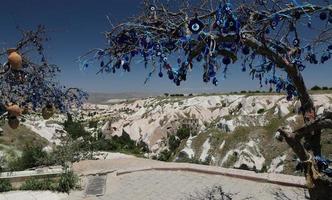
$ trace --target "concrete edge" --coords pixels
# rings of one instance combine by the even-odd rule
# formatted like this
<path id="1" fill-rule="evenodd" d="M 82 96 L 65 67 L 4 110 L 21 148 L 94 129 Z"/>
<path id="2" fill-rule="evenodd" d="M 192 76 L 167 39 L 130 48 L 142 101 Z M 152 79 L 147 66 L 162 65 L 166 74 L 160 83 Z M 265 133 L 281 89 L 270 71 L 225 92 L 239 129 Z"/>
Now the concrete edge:
<path id="1" fill-rule="evenodd" d="M 273 174 L 275 175 L 271 176 L 268 174 L 253 174 L 245 175 L 243 170 L 233 170 L 232 168 L 232 172 L 227 172 L 224 170 L 210 170 L 202 169 L 195 167 L 175 167 L 169 166 L 171 167 L 149 167 L 145 168 L 133 169 L 120 170 L 116 171 L 116 175 L 119 176 L 138 172 L 151 171 L 155 170 L 160 171 L 183 171 L 199 173 L 207 174 L 212 175 L 217 175 L 224 176 L 241 179 L 258 182 L 265 183 L 275 184 L 278 185 L 290 187 L 307 188 L 306 184 L 304 179 L 294 179 L 294 176 L 286 175 L 280 175 L 284 178 L 288 178 L 289 181 L 285 181 L 281 178 L 278 178 L 279 174 Z"/>

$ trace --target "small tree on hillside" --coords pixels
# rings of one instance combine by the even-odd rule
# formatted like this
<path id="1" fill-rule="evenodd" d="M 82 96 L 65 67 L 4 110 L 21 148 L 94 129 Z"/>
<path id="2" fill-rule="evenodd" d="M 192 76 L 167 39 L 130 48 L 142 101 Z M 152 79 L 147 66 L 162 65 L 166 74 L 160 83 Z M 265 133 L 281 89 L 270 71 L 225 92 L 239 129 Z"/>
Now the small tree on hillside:
<path id="1" fill-rule="evenodd" d="M 289 145 L 305 165 L 305 176 L 309 186 L 312 199 L 321 199 L 327 196 L 332 197 L 332 180 L 317 168 L 317 163 L 314 157 L 321 155 L 321 128 L 332 128 L 332 113 L 325 113 L 322 117 L 317 117 L 314 104 L 308 92 L 301 73 L 308 64 L 321 64 L 326 62 L 331 58 L 332 48 L 332 5 L 327 1 L 312 1 L 302 4 L 295 0 L 233 0 L 201 0 L 196 4 L 186 0 L 178 1 L 150 1 L 144 0 L 142 4 L 142 13 L 134 18 L 114 26 L 105 35 L 109 45 L 102 49 L 93 49 L 79 59 L 83 68 L 88 67 L 91 62 L 99 62 L 100 72 L 108 72 L 115 73 L 120 70 L 130 73 L 132 60 L 139 57 L 146 67 L 151 66 L 151 70 L 146 79 L 146 83 L 155 72 L 161 78 L 166 73 L 168 79 L 179 85 L 187 79 L 187 74 L 195 65 L 203 67 L 202 80 L 207 83 L 218 84 L 217 72 L 222 71 L 223 77 L 227 76 L 230 66 L 234 63 L 240 63 L 240 69 L 244 72 L 248 71 L 252 79 L 257 79 L 262 87 L 264 83 L 278 92 L 286 91 L 288 101 L 295 97 L 300 100 L 302 113 L 305 124 L 303 128 L 292 132 L 280 127 L 281 139 L 284 138 Z M 176 60 L 172 60 L 173 56 L 177 56 Z"/>

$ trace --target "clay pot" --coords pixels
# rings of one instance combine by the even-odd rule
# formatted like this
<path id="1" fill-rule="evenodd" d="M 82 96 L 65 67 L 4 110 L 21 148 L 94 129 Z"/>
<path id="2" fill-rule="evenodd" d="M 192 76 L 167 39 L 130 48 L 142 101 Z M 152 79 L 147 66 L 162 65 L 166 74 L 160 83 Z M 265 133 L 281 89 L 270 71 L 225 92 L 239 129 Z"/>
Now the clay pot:
<path id="1" fill-rule="evenodd" d="M 54 114 L 55 110 L 54 106 L 52 105 L 49 105 L 45 106 L 42 110 L 42 117 L 46 120 L 50 119 Z"/>
<path id="2" fill-rule="evenodd" d="M 18 128 L 20 123 L 18 118 L 14 116 L 10 116 L 8 119 L 8 125 L 11 127 L 9 128 L 16 129 Z"/>
<path id="3" fill-rule="evenodd" d="M 20 70 L 22 66 L 22 59 L 21 55 L 18 54 L 15 49 L 8 49 L 7 51 L 8 57 L 8 61 L 10 65 L 11 69 L 16 70 Z"/>
<path id="4" fill-rule="evenodd" d="M 22 110 L 18 105 L 14 104 L 7 106 L 6 107 L 7 112 L 8 110 L 9 115 L 17 117 L 22 115 Z"/>

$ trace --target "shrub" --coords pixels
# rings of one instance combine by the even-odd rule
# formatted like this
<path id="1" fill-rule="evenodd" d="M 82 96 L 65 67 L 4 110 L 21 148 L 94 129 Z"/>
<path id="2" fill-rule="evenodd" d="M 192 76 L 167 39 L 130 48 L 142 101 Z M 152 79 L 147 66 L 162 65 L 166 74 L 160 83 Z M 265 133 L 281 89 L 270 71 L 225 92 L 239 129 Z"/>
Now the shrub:
<path id="1" fill-rule="evenodd" d="M 311 90 L 320 90 L 322 89 L 318 86 L 316 85 L 312 87 Z"/>
<path id="2" fill-rule="evenodd" d="M 70 193 L 69 192 L 70 190 L 76 188 L 78 182 L 78 178 L 73 172 L 69 171 L 64 173 L 63 173 L 58 180 L 56 179 L 52 179 L 49 177 L 42 179 L 30 178 L 25 181 L 20 188 L 20 190 L 47 190 Z"/>
<path id="3" fill-rule="evenodd" d="M 48 177 L 49 178 L 41 179 L 37 179 L 32 177 L 32 178 L 27 179 L 22 185 L 20 188 L 20 190 L 49 190 L 54 191 L 57 189 L 58 185 L 56 181 Z"/>
<path id="4" fill-rule="evenodd" d="M 99 121 L 89 121 L 89 128 L 97 128 L 98 122 Z"/>
<path id="5" fill-rule="evenodd" d="M 12 160 L 8 161 L 8 170 L 11 171 L 19 171 L 39 166 L 48 164 L 47 161 L 48 156 L 46 152 L 42 150 L 44 148 L 40 145 L 36 146 L 28 146 L 24 147 L 22 154 L 20 157 L 13 158 Z"/>
<path id="6" fill-rule="evenodd" d="M 0 192 L 6 192 L 12 190 L 12 186 L 9 180 L 7 179 L 0 179 Z"/>
<path id="7" fill-rule="evenodd" d="M 78 177 L 71 171 L 67 171 L 69 172 L 64 173 L 61 175 L 57 189 L 58 192 L 64 192 L 69 193 L 70 190 L 76 188 L 77 186 L 78 181 Z"/>
<path id="8" fill-rule="evenodd" d="M 257 113 L 257 114 L 261 114 L 265 112 L 265 110 L 266 109 L 262 108 L 258 110 Z"/>
<path id="9" fill-rule="evenodd" d="M 181 140 L 186 139 L 190 137 L 190 129 L 182 127 L 183 128 L 178 129 L 176 134 L 179 138 Z"/>
<path id="10" fill-rule="evenodd" d="M 325 86 L 321 88 L 323 89 L 321 90 L 329 90 L 329 88 Z"/>
<path id="11" fill-rule="evenodd" d="M 177 136 L 171 135 L 168 140 L 168 144 L 170 151 L 175 151 L 179 146 L 181 142 L 181 140 L 177 138 L 175 137 Z"/>
<path id="12" fill-rule="evenodd" d="M 64 128 L 70 136 L 74 139 L 76 139 L 80 137 L 86 137 L 90 135 L 90 133 L 85 130 L 83 125 L 79 122 L 77 122 L 73 121 L 72 116 L 69 114 L 68 113 L 67 119 L 64 123 Z"/>
<path id="13" fill-rule="evenodd" d="M 213 200 L 230 200 L 234 199 L 232 197 L 233 195 L 229 193 L 227 193 L 223 190 L 222 186 L 214 186 L 211 188 L 207 188 L 202 191 L 197 191 L 194 193 L 185 198 L 187 200 L 208 200 L 206 199 Z"/>
<path id="14" fill-rule="evenodd" d="M 166 149 L 162 151 L 161 151 L 157 158 L 157 160 L 162 161 L 169 161 L 172 155 L 172 152 Z"/>
<path id="15" fill-rule="evenodd" d="M 137 155 L 141 155 L 144 153 L 149 152 L 149 149 L 147 144 L 142 141 L 137 142 L 131 139 L 129 135 L 123 132 L 122 136 L 114 136 L 110 139 L 106 139 L 103 137 L 97 140 L 92 140 L 90 146 L 92 147 L 89 149 L 93 149 L 97 151 L 112 151 L 128 153 Z"/>

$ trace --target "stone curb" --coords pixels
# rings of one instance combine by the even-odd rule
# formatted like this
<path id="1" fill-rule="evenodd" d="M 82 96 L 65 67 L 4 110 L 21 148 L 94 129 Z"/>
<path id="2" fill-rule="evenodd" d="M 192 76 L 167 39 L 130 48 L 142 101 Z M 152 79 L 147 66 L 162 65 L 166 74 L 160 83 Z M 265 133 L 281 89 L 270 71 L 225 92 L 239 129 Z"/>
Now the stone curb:
<path id="1" fill-rule="evenodd" d="M 155 170 L 160 171 L 183 171 L 199 173 L 207 174 L 212 175 L 218 175 L 247 180 L 257 182 L 274 184 L 279 185 L 291 187 L 306 188 L 305 180 L 301 177 L 296 177 L 288 175 L 276 174 L 271 174 L 265 173 L 259 174 L 254 172 L 232 169 L 231 170 L 219 169 L 221 170 L 202 169 L 198 167 L 174 167 L 171 166 L 167 167 L 150 167 L 134 169 L 118 170 L 116 171 L 116 175 L 119 176 L 137 172 L 151 171 Z"/>

